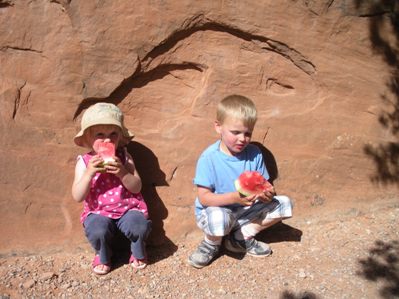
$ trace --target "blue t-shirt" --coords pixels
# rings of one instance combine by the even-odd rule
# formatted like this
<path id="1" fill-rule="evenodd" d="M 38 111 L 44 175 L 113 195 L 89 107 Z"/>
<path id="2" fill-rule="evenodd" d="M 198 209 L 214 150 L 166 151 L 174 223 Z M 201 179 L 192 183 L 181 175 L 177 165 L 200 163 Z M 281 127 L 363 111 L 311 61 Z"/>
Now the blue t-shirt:
<path id="1" fill-rule="evenodd" d="M 198 186 L 206 187 L 216 194 L 222 194 L 236 191 L 234 184 L 234 182 L 243 171 L 258 171 L 268 180 L 269 176 L 263 160 L 263 156 L 260 150 L 257 146 L 250 144 L 240 153 L 234 156 L 230 156 L 224 153 L 220 149 L 220 140 L 219 140 L 208 147 L 201 155 L 197 163 L 196 171 L 193 183 Z M 195 203 L 195 213 L 197 217 L 203 208 L 197 196 Z M 229 205 L 228 207 L 233 208 L 238 205 Z"/>

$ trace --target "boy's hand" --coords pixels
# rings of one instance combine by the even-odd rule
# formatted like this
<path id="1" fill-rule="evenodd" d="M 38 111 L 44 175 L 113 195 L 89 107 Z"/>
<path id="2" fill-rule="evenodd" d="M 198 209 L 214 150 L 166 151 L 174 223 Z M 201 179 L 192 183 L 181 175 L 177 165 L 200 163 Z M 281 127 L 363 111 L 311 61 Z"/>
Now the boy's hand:
<path id="1" fill-rule="evenodd" d="M 237 201 L 235 201 L 241 205 L 246 206 L 251 206 L 254 202 L 256 199 L 256 195 L 245 196 L 238 192 L 237 192 L 238 194 Z"/>
<path id="2" fill-rule="evenodd" d="M 270 202 L 276 194 L 274 188 L 275 187 L 273 187 L 264 192 L 257 195 L 256 199 L 258 199 L 263 202 L 266 203 Z"/>

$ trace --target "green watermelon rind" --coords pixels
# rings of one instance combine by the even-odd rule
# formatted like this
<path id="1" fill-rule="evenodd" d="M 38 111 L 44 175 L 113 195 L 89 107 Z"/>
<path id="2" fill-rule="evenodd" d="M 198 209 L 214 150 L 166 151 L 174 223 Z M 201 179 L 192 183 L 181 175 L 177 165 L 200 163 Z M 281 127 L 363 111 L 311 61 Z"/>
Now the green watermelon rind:
<path id="1" fill-rule="evenodd" d="M 101 163 L 97 166 L 100 168 L 103 168 L 97 172 L 103 173 L 107 173 L 106 172 L 105 166 L 111 162 L 115 162 L 115 159 L 111 158 L 107 158 L 109 159 L 106 159 Z"/>
<path id="2" fill-rule="evenodd" d="M 239 179 L 235 180 L 234 184 L 237 191 L 241 194 L 245 196 L 249 196 L 252 195 L 252 192 L 245 190 L 241 185 Z"/>
<path id="3" fill-rule="evenodd" d="M 106 158 L 108 159 L 104 159 L 104 161 L 99 164 L 98 167 L 102 167 L 102 168 L 109 164 L 111 162 L 115 162 L 115 159 L 111 158 Z"/>
<path id="4" fill-rule="evenodd" d="M 104 162 L 102 163 L 105 165 L 111 162 L 115 162 L 115 159 L 113 158 L 103 158 Z"/>
<path id="5" fill-rule="evenodd" d="M 257 194 L 253 192 L 249 190 L 248 190 L 241 186 L 239 178 L 238 180 L 237 178 L 234 182 L 235 187 L 237 191 L 241 194 L 245 196 L 250 196 L 254 194 Z M 271 186 L 272 186 L 267 180 L 266 182 Z M 266 189 L 267 190 L 270 188 Z"/>

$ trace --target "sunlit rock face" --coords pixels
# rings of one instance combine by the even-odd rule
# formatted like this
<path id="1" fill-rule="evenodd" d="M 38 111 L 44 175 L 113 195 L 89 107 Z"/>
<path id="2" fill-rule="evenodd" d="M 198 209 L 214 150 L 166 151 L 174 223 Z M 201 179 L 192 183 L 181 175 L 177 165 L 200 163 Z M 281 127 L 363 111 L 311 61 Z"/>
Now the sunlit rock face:
<path id="1" fill-rule="evenodd" d="M 137 136 L 128 148 L 134 158 L 143 181 L 143 193 L 149 205 L 154 227 L 150 240 L 154 244 L 182 241 L 197 230 L 192 207 L 196 192 L 192 182 L 197 158 L 204 149 L 218 138 L 213 126 L 217 101 L 230 94 L 242 94 L 252 99 L 258 107 L 259 118 L 252 138 L 264 151 L 267 166 L 278 192 L 294 198 L 297 217 L 306 217 L 307 213 L 329 213 L 367 202 L 389 199 L 397 194 L 398 176 L 398 97 L 396 81 L 397 42 L 394 24 L 399 9 L 392 4 L 381 4 L 377 1 L 241 1 L 92 1 L 57 0 L 27 1 L 0 0 L 0 92 L 1 184 L 0 251 L 7 252 L 13 249 L 50 248 L 59 245 L 75 245 L 85 241 L 79 218 L 81 204 L 74 202 L 70 193 L 76 156 L 86 150 L 74 145 L 72 139 L 79 129 L 81 115 L 88 106 L 99 101 L 113 102 L 123 110 L 127 127 Z"/>

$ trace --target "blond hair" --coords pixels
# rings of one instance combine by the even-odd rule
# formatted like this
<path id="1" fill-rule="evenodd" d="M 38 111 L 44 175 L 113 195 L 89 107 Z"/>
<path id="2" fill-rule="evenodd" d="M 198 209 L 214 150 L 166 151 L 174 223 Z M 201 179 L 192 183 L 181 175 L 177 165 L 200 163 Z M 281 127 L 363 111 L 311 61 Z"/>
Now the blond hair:
<path id="1" fill-rule="evenodd" d="M 231 95 L 226 97 L 220 101 L 217 107 L 216 120 L 222 125 L 227 117 L 243 121 L 244 125 L 252 129 L 255 125 L 257 120 L 257 110 L 254 103 L 248 98 L 240 95 Z"/>

